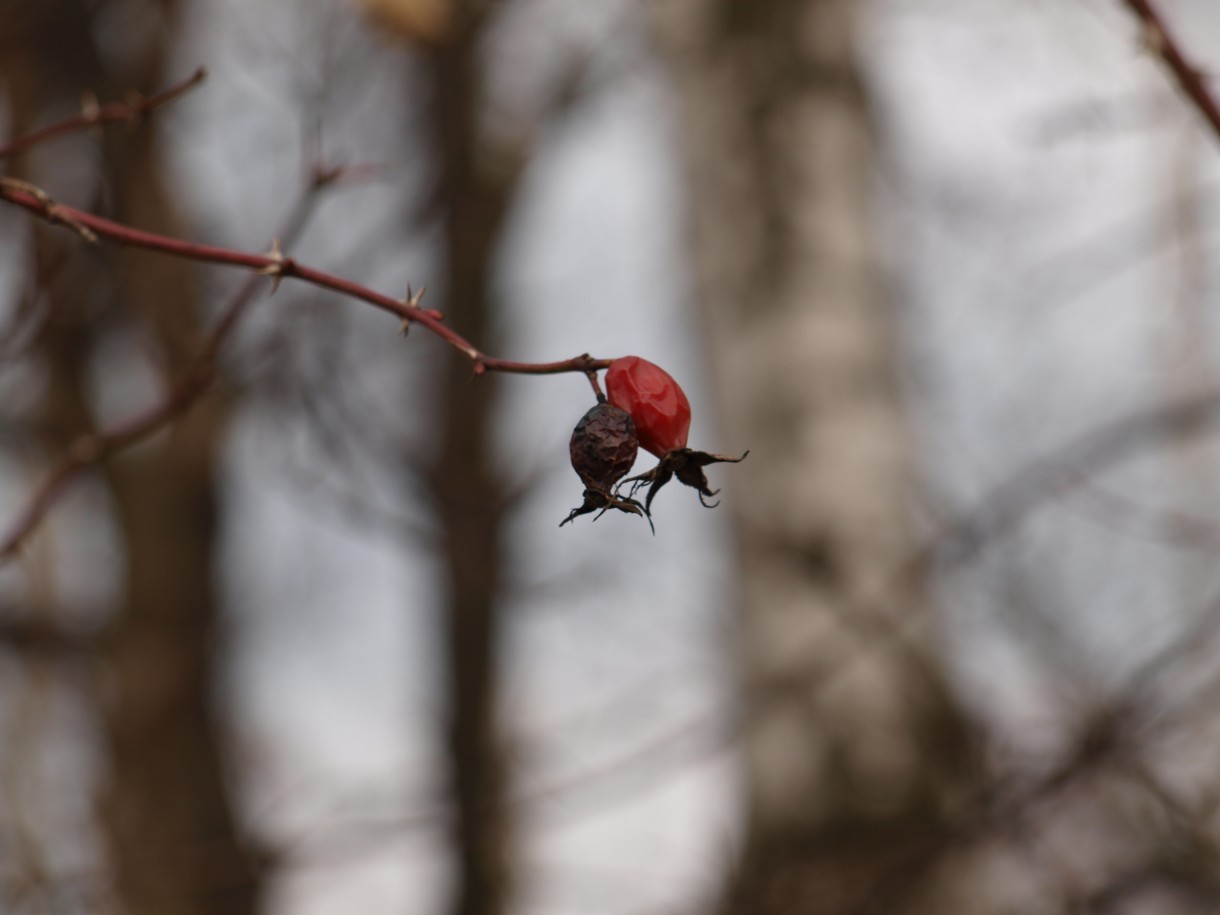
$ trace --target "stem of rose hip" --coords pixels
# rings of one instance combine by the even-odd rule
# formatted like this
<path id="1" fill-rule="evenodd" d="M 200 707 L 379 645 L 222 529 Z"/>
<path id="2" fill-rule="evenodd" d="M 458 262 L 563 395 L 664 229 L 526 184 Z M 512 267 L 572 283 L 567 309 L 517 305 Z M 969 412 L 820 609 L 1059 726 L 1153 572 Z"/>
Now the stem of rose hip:
<path id="1" fill-rule="evenodd" d="M 596 369 L 590 369 L 585 373 L 594 392 L 597 400 L 599 404 L 603 404 L 607 403 L 607 399 L 601 387 Z"/>

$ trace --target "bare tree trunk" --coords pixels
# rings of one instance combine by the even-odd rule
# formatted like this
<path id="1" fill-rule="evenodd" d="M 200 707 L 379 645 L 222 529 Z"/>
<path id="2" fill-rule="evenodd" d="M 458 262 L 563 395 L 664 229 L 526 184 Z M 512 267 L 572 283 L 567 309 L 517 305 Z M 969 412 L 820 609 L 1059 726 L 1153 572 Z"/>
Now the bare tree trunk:
<path id="1" fill-rule="evenodd" d="M 658 6 L 658 25 L 676 83 L 688 172 L 695 288 L 704 312 L 722 408 L 724 439 L 713 450 L 751 447 L 752 458 L 735 470 L 736 519 L 742 587 L 741 638 L 749 815 L 742 861 L 724 902 L 725 912 L 778 915 L 918 911 L 944 841 L 946 791 L 971 770 L 970 741 L 921 635 L 926 595 L 908 579 L 896 590 L 891 577 L 912 552 L 910 454 L 897 384 L 894 322 L 879 260 L 872 216 L 875 162 L 868 96 L 855 55 L 857 4 L 849 0 L 670 0 Z"/>
<path id="2" fill-rule="evenodd" d="M 122 597 L 104 636 L 105 690 L 100 692 L 110 778 L 101 808 L 117 888 L 128 912 L 161 915 L 250 915 L 258 909 L 261 882 L 250 854 L 237 837 L 214 717 L 217 605 L 213 578 L 218 521 L 215 466 L 226 429 L 227 405 L 215 396 L 205 399 L 167 435 L 106 466 L 125 561 Z M 105 323 L 130 322 L 154 347 L 164 374 L 174 376 L 200 337 L 195 278 L 190 266 L 137 252 L 107 252 L 107 284 L 63 271 L 50 282 L 51 317 L 44 330 L 44 346 L 61 404 L 70 405 L 64 440 L 87 429 L 90 423 L 84 375 Z M 6 35 L 6 73 L 17 124 L 26 127 L 52 105 L 76 104 L 85 90 L 113 94 L 136 85 L 148 91 L 160 82 L 167 47 L 150 45 L 122 61 L 122 78 L 108 72 L 95 43 L 89 6 L 76 0 L 43 0 L 16 17 L 19 33 Z M 109 132 L 104 139 L 104 174 L 116 218 L 153 231 L 183 234 L 163 180 L 154 130 L 147 125 L 135 133 Z M 168 22 L 175 4 L 160 4 Z"/>
<path id="3" fill-rule="evenodd" d="M 452 801 L 455 809 L 452 841 L 457 864 L 452 915 L 500 915 L 507 910 L 510 890 L 508 854 L 510 827 L 506 798 L 506 766 L 497 723 L 501 618 L 499 604 L 504 562 L 501 545 L 507 497 L 505 478 L 494 466 L 490 437 L 497 384 L 491 376 L 473 382 L 469 363 L 446 352 L 439 408 L 440 447 L 430 476 L 440 522 L 448 603 L 443 609 L 448 665 L 448 736 Z M 471 12 L 433 57 L 433 124 L 438 173 L 439 210 L 444 221 L 444 311 L 449 322 L 468 338 L 493 348 L 490 294 L 492 263 L 513 181 L 508 172 L 492 170 L 478 131 L 482 71 L 478 50 L 480 13 Z"/>

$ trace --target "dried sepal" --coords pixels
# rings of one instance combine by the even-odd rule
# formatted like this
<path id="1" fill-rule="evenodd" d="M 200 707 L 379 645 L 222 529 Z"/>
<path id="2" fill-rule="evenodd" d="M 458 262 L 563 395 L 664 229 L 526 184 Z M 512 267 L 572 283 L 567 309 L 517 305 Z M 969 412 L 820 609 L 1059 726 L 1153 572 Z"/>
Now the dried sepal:
<path id="1" fill-rule="evenodd" d="M 643 474 L 623 480 L 623 484 L 631 483 L 631 496 L 646 484 L 649 488 L 643 507 L 650 518 L 651 504 L 657 492 L 674 477 L 684 484 L 696 490 L 702 505 L 708 508 L 715 508 L 719 503 L 706 501 L 720 492 L 711 489 L 703 468 L 713 463 L 739 463 L 748 456 L 749 450 L 737 458 L 683 448 L 668 451 L 655 467 Z"/>
<path id="2" fill-rule="evenodd" d="M 593 520 L 595 521 L 611 508 L 645 517 L 651 528 L 655 531 L 650 517 L 639 502 L 632 498 L 625 498 L 599 490 L 585 489 L 582 505 L 572 510 L 567 518 L 560 522 L 560 527 L 581 515 L 597 511 L 598 515 Z"/>

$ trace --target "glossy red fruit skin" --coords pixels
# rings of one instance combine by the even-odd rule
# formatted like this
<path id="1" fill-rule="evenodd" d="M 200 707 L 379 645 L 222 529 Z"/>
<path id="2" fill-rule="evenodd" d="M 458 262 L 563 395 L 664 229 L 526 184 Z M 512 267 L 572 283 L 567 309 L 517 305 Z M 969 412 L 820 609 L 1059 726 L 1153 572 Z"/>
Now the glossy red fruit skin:
<path id="1" fill-rule="evenodd" d="M 691 419 L 691 409 L 688 399 L 676 381 L 660 367 L 639 357 L 631 356 L 613 360 L 605 376 L 607 395 L 610 403 L 628 412 L 634 420 L 640 447 L 659 457 L 672 451 L 686 447 Z"/>

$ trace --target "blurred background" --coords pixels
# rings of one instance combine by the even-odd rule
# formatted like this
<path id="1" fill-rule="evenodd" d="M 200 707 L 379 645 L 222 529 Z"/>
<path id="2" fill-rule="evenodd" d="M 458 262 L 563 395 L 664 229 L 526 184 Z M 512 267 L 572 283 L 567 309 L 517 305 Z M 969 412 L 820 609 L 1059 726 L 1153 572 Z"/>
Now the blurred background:
<path id="1" fill-rule="evenodd" d="M 1214 311 L 1220 143 L 1180 94 L 1119 0 L 601 0 L 0 0 L 0 135 L 6 142 L 90 106 L 163 90 L 206 65 L 206 83 L 147 118 L 65 136 L 3 159 L 4 174 L 35 183 L 57 200 L 149 230 L 260 253 L 277 237 L 294 258 L 397 297 L 426 284 L 426 303 L 490 355 L 526 361 L 641 354 L 679 378 L 694 404 L 692 447 L 751 458 L 709 469 L 724 504 L 711 512 L 675 483 L 654 503 L 655 536 L 625 513 L 557 526 L 581 498 L 566 441 L 592 398 L 582 375 L 480 377 L 442 342 L 359 303 L 289 280 L 271 297 L 268 279 L 101 244 L 0 206 L 0 538 L 15 530 L 53 469 L 91 433 L 121 430 L 177 396 L 187 408 L 147 439 L 86 465 L 0 566 L 0 913 L 142 915 L 509 915 L 1220 912 L 1220 579 L 1220 472 L 1211 425 L 1220 407 Z M 1163 0 L 1163 13 L 1202 69 L 1220 65 L 1220 8 L 1206 0 Z M 209 361 L 206 340 L 237 302 L 240 321 Z"/>

